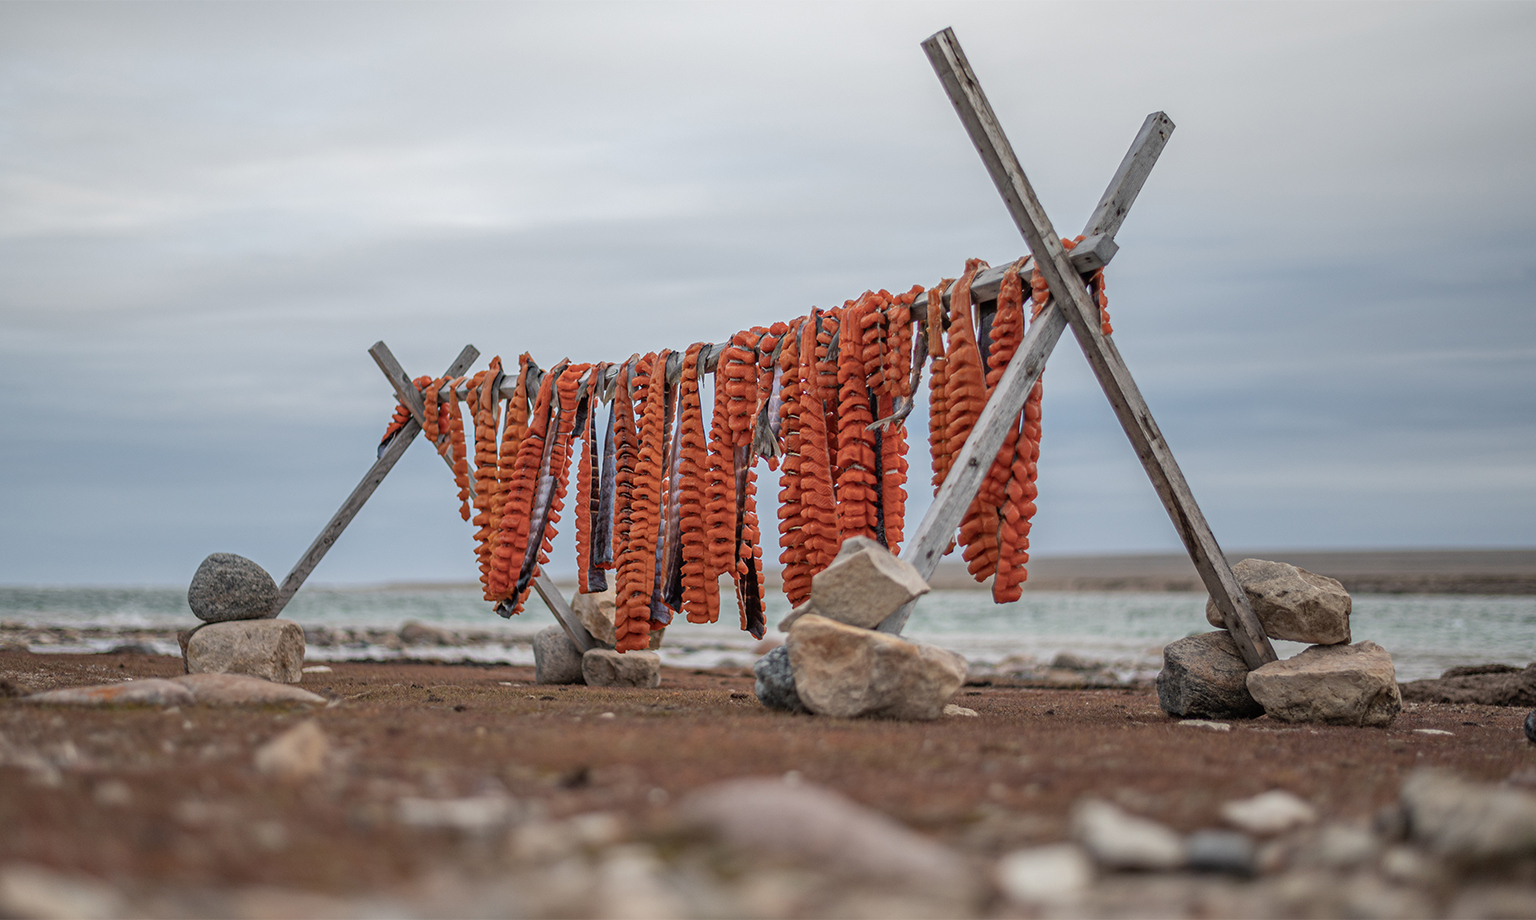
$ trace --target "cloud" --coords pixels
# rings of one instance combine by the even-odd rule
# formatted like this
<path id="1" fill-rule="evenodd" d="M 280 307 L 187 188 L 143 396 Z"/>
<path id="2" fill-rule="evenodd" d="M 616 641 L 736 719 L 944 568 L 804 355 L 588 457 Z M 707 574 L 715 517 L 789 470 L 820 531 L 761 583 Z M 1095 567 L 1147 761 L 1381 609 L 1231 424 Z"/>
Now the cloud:
<path id="1" fill-rule="evenodd" d="M 1536 78 L 1527 62 L 1536 16 L 1529 6 L 1057 5 L 5 5 L 0 11 L 0 358 L 12 387 L 0 405 L 1 582 L 181 581 L 206 551 L 241 548 L 281 575 L 365 469 L 393 402 L 364 350 L 382 337 L 412 373 L 439 372 L 466 341 L 503 356 L 609 358 L 712 338 L 881 288 L 933 282 L 976 254 L 1001 264 L 1025 249 L 917 44 L 952 23 L 1059 231 L 1076 233 L 1146 113 L 1165 109 L 1179 126 L 1123 231 L 1108 283 L 1118 342 L 1226 545 L 1532 544 L 1536 491 L 1525 459 L 1536 436 L 1535 185 L 1524 154 L 1536 137 Z M 1174 548 L 1174 534 L 1068 335 L 1049 368 L 1037 553 Z M 472 561 L 442 465 L 416 447 L 316 574 L 319 580 L 473 577 Z M 914 485 L 910 520 L 920 518 L 927 490 Z M 917 438 L 913 478 L 927 474 Z"/>

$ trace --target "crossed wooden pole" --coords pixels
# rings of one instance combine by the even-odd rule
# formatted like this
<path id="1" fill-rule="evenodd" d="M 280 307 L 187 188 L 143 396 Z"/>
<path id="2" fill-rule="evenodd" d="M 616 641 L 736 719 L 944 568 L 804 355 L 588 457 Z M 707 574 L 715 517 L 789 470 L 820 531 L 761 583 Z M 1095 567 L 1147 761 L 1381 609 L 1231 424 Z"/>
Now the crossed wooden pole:
<path id="1" fill-rule="evenodd" d="M 992 269 L 978 276 L 971 290 L 978 301 L 993 300 L 1007 270 L 1027 276 L 1038 267 L 1053 296 L 1034 320 L 901 558 L 930 578 L 1065 327 L 1071 328 L 1246 663 L 1252 669 L 1277 658 L 1114 342 L 1101 332 L 1099 309 L 1087 289 L 1083 278 L 1109 262 L 1117 251 L 1115 236 L 1175 125 L 1161 111 L 1148 116 L 1084 229 L 1085 239 L 1068 254 L 1041 206 L 951 29 L 944 29 L 922 45 L 1031 252 L 1031 259 L 1015 269 Z M 424 426 L 424 406 L 421 396 L 383 341 L 369 350 L 411 416 L 289 574 L 279 590 L 278 610 L 286 605 Z M 572 641 L 584 652 L 596 644 L 552 581 L 541 573 L 532 583 Z M 911 307 L 914 317 L 940 323 L 944 304 L 929 304 L 922 295 Z M 878 628 L 893 635 L 902 632 L 916 601 L 894 612 Z M 467 345 L 447 371 L 448 378 L 462 376 L 480 353 Z M 700 364 L 712 365 L 725 345 L 707 347 Z"/>
<path id="2" fill-rule="evenodd" d="M 1073 264 L 1031 186 L 952 30 L 944 29 L 922 45 L 1032 254 L 1032 262 L 1048 283 L 1053 298 L 1034 321 L 911 541 L 901 555 L 927 579 L 932 573 L 1038 377 L 1065 324 L 1071 328 L 1249 668 L 1257 668 L 1277 657 L 1236 579 L 1117 347 L 1101 330 L 1099 309 L 1087 291 L 1081 272 L 1095 270 Z M 1084 244 L 1106 262 L 1114 255 L 1113 238 L 1174 126 L 1165 114 L 1150 115 L 1088 222 Z M 879 626 L 884 631 L 899 634 L 913 607 L 908 603 Z"/>

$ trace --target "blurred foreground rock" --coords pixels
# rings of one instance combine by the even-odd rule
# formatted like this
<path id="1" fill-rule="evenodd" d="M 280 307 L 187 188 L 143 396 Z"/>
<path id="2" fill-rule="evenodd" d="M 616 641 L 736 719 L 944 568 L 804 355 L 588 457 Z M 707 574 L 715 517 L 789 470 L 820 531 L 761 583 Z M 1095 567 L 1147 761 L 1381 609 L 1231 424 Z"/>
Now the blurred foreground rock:
<path id="1" fill-rule="evenodd" d="M 1440 855 L 1462 860 L 1500 859 L 1536 855 L 1536 795 L 1521 789 L 1466 781 L 1451 774 L 1422 769 L 1414 773 L 1403 786 L 1402 799 L 1412 836 Z"/>
<path id="2" fill-rule="evenodd" d="M 686 798 L 679 812 L 683 821 L 704 828 L 757 859 L 767 855 L 787 858 L 849 876 L 920 888 L 930 892 L 965 897 L 976 885 L 964 862 L 953 851 L 910 830 L 882 814 L 859 805 L 831 791 L 807 784 L 766 778 L 736 780 L 708 787 Z"/>
<path id="3" fill-rule="evenodd" d="M 1270 718 L 1289 722 L 1319 722 L 1380 727 L 1390 724 L 1401 710 L 1401 699 L 1390 655 L 1379 645 L 1368 641 L 1350 645 L 1312 646 L 1292 658 L 1271 662 L 1249 673 L 1247 680 L 1248 689 Z"/>
<path id="4" fill-rule="evenodd" d="M 1071 829 L 1074 837 L 1098 863 L 1112 869 L 1151 870 L 1169 870 L 1182 866 L 1186 859 L 1185 843 L 1176 832 L 1156 822 L 1129 814 L 1115 805 L 1099 800 L 1085 799 L 1074 806 L 1071 818 Z"/>
<path id="5" fill-rule="evenodd" d="M 1324 645 L 1348 643 L 1351 638 L 1349 619 L 1352 607 L 1351 597 L 1338 580 L 1309 572 L 1290 564 L 1246 558 L 1233 567 L 1233 574 L 1244 590 L 1265 632 L 1270 638 Z M 1214 602 L 1208 599 L 1206 610 L 1208 623 L 1224 629 L 1226 624 Z"/>
<path id="6" fill-rule="evenodd" d="M 236 673 L 287 683 L 297 683 L 301 681 L 305 649 L 304 633 L 297 623 L 286 619 L 211 623 L 193 630 L 184 644 L 186 668 L 189 673 Z"/>
<path id="7" fill-rule="evenodd" d="M 593 687 L 621 687 L 654 688 L 660 686 L 660 659 L 657 653 L 650 651 L 633 651 L 622 653 L 609 649 L 595 648 L 587 651 L 581 658 L 582 675 L 586 684 Z"/>
<path id="8" fill-rule="evenodd" d="M 533 649 L 535 661 L 535 683 L 540 684 L 580 684 L 584 682 L 582 653 L 559 624 L 543 629 L 534 636 Z"/>
<path id="9" fill-rule="evenodd" d="M 1254 699 L 1247 687 L 1248 669 L 1229 633 L 1224 630 L 1184 638 L 1168 644 L 1164 649 L 1164 666 L 1157 679 L 1157 691 L 1160 707 L 1173 717 L 1254 718 L 1264 714 L 1264 708 Z"/>
<path id="10" fill-rule="evenodd" d="M 292 782 L 304 781 L 323 772 L 330 747 L 328 739 L 318 723 L 311 718 L 276 736 L 256 750 L 254 761 L 257 770 L 265 775 Z"/>
<path id="11" fill-rule="evenodd" d="M 848 625 L 811 613 L 798 619 L 791 627 L 786 645 L 798 696 L 807 709 L 815 714 L 839 717 L 880 716 L 900 719 L 931 720 L 941 717 L 945 704 L 966 679 L 966 660 L 953 652 L 901 639 L 892 635 Z"/>
<path id="12" fill-rule="evenodd" d="M 195 615 L 206 622 L 218 622 L 269 618 L 275 616 L 279 588 L 272 577 L 263 568 L 247 558 L 232 553 L 214 553 L 205 558 L 195 573 L 188 589 L 188 603 Z"/>

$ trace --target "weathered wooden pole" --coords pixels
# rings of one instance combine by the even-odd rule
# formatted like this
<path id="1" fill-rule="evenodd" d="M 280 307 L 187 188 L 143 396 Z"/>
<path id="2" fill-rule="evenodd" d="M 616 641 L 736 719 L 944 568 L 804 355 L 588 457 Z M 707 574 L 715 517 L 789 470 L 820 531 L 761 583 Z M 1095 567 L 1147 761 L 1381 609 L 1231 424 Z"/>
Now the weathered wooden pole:
<path id="1" fill-rule="evenodd" d="M 533 586 L 573 643 L 583 652 L 596 646 L 596 641 L 584 627 L 555 584 L 542 572 L 533 579 Z M 418 424 L 424 419 L 425 407 L 419 392 L 386 345 L 381 340 L 370 349 L 370 353 L 395 390 L 398 398 L 412 414 L 412 421 Z M 464 370 L 452 371 L 448 376 L 461 376 Z M 451 457 L 443 455 L 451 470 L 453 464 Z M 472 359 L 464 365 L 466 370 Z"/>
<path id="2" fill-rule="evenodd" d="M 281 612 L 410 445 L 421 430 L 417 415 L 409 420 L 388 444 L 386 448 L 286 577 L 279 590 L 276 611 Z M 447 371 L 446 376 L 459 376 L 470 367 L 480 353 L 472 346 L 466 346 Z"/>
<path id="3" fill-rule="evenodd" d="M 1115 344 L 1101 332 L 1099 312 L 1030 185 L 952 30 L 947 28 L 922 43 L 933 66 L 1051 290 L 1177 530 L 1248 666 L 1253 669 L 1277 658 L 1271 645 L 1224 556 Z"/>

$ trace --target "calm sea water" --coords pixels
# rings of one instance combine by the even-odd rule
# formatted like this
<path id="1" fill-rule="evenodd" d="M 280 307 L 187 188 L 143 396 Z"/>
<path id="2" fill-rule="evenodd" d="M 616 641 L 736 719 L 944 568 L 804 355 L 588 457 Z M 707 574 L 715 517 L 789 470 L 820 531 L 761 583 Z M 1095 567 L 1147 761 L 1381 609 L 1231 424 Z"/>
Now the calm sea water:
<path id="1" fill-rule="evenodd" d="M 1044 661 L 1063 651 L 1106 662 L 1121 672 L 1156 672 L 1162 644 L 1206 629 L 1203 594 L 1034 592 L 1015 604 L 994 605 L 985 591 L 936 591 L 921 600 L 906 635 L 957 651 L 975 663 L 995 663 L 1021 655 Z M 1496 662 L 1522 666 L 1536 659 L 1536 596 L 1359 595 L 1354 598 L 1352 630 L 1355 641 L 1370 639 L 1392 653 L 1400 680 L 1435 676 L 1453 665 Z M 502 620 L 469 588 L 313 588 L 303 590 L 283 613 L 307 627 L 397 629 L 408 619 L 450 628 L 494 633 L 492 640 L 464 648 L 412 647 L 396 651 L 360 643 L 308 649 L 310 660 L 405 657 L 532 663 L 530 637 L 555 621 L 536 598 L 513 620 Z M 182 588 L 0 587 L 0 624 L 29 627 L 60 626 L 93 631 L 67 643 L 34 647 L 38 651 L 100 651 L 117 644 L 115 634 L 145 630 L 165 631 L 149 643 L 165 654 L 176 654 L 175 631 L 195 624 Z M 673 666 L 749 665 L 756 657 L 756 641 L 738 629 L 735 605 L 727 593 L 720 623 L 700 626 L 678 620 L 667 632 L 662 659 Z M 770 627 L 790 608 L 780 594 L 769 603 Z M 1276 652 L 1287 658 L 1304 646 L 1279 641 Z"/>

